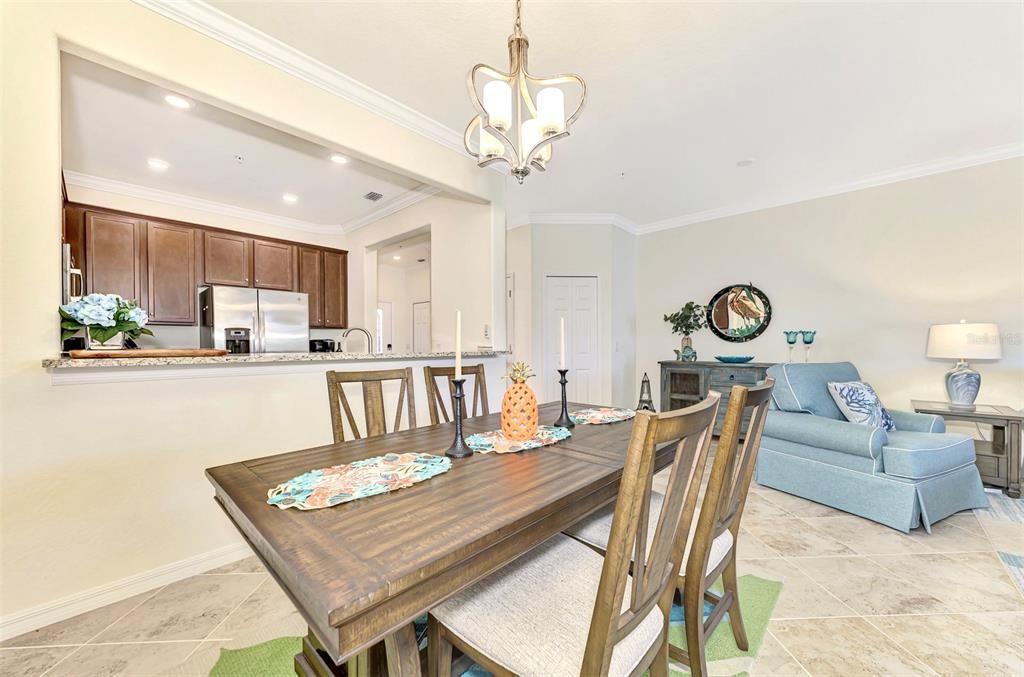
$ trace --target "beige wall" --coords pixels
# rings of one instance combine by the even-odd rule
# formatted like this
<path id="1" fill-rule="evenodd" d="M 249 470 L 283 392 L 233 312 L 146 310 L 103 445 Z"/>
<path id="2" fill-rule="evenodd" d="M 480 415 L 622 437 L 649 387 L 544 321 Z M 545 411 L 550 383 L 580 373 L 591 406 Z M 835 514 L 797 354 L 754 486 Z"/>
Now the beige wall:
<path id="1" fill-rule="evenodd" d="M 330 434 L 320 375 L 269 372 L 267 376 L 64 386 L 53 387 L 39 359 L 53 356 L 59 333 L 55 307 L 60 302 L 60 89 L 58 44 L 62 41 L 79 53 L 103 57 L 194 97 L 422 180 L 455 194 L 500 202 L 504 187 L 499 174 L 479 170 L 472 161 L 276 69 L 129 2 L 79 3 L 7 3 L 0 5 L 3 114 L 2 127 L 2 201 L 0 215 L 0 410 L 2 414 L 0 500 L 0 614 L 25 618 L 61 599 L 86 599 L 83 593 L 178 563 L 198 560 L 239 541 L 232 527 L 215 506 L 203 470 L 216 464 L 326 442 Z M 503 278 L 504 240 L 488 244 Z"/>
<path id="2" fill-rule="evenodd" d="M 705 304 L 716 291 L 729 284 L 751 281 L 768 295 L 774 312 L 770 326 L 762 336 L 745 344 L 726 343 L 706 330 L 694 335 L 694 346 L 702 360 L 718 354 L 752 354 L 761 362 L 784 361 L 787 354 L 783 329 L 818 329 L 812 355 L 814 361 L 851 360 L 890 408 L 906 409 L 912 399 L 945 399 L 943 374 L 951 363 L 924 357 L 928 325 L 960 321 L 997 322 L 1004 336 L 1004 359 L 974 365 L 984 376 L 979 401 L 1024 407 L 1024 250 L 1024 208 L 1022 204 L 1024 160 L 1014 159 L 731 217 L 639 237 L 637 276 L 637 373 L 648 370 L 657 393 L 657 360 L 670 359 L 679 342 L 661 318 L 691 299 Z"/>
<path id="3" fill-rule="evenodd" d="M 397 352 L 413 352 L 413 304 L 430 301 L 430 276 L 429 261 L 420 264 L 401 266 L 378 263 L 378 300 L 390 302 L 392 306 L 392 335 L 393 349 Z"/>
<path id="4" fill-rule="evenodd" d="M 539 396 L 548 400 L 557 397 L 557 374 L 545 374 L 543 339 L 544 279 L 548 276 L 571 275 L 595 275 L 599 278 L 598 285 L 599 368 L 601 376 L 599 390 L 599 402 L 617 406 L 629 405 L 635 369 L 632 346 L 634 333 L 633 310 L 633 284 L 634 236 L 610 225 L 565 225 L 535 224 L 516 228 L 510 232 L 509 250 L 520 254 L 529 248 L 529 287 L 518 297 L 529 309 L 530 319 L 526 328 L 516 327 L 516 335 L 529 330 L 530 345 L 529 354 L 538 377 L 536 386 Z M 523 258 L 513 262 L 510 256 L 509 269 L 524 267 Z"/>

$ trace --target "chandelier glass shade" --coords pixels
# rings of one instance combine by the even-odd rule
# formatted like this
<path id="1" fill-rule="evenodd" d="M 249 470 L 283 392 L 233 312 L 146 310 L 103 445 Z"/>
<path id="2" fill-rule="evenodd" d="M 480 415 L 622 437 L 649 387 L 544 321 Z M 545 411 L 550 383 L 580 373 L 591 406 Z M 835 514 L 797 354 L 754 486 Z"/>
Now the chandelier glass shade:
<path id="1" fill-rule="evenodd" d="M 549 77 L 532 76 L 527 69 L 527 55 L 529 43 L 521 28 L 521 1 L 517 0 L 514 32 L 508 39 L 510 68 L 508 72 L 503 72 L 484 64 L 478 64 L 471 69 L 467 81 L 470 98 L 477 113 L 468 124 L 464 136 L 465 149 L 477 159 L 478 166 L 483 167 L 498 163 L 507 163 L 520 185 L 532 169 L 545 172 L 552 155 L 552 143 L 569 135 L 571 126 L 579 116 L 586 99 L 586 84 L 577 74 L 566 74 Z M 567 85 L 578 90 L 578 101 L 570 115 L 566 116 L 566 90 L 562 88 Z"/>

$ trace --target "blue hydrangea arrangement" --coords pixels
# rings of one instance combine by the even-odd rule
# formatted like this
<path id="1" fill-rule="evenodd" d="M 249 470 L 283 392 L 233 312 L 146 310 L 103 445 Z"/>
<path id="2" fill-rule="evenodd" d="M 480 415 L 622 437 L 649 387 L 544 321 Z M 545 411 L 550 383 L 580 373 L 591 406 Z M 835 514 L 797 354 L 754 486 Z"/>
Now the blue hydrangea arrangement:
<path id="1" fill-rule="evenodd" d="M 145 327 L 149 320 L 147 313 L 133 301 L 127 300 L 116 294 L 101 294 L 93 293 L 58 307 L 61 320 L 62 340 L 67 339 L 83 329 L 95 341 L 103 343 L 122 332 L 130 338 L 136 339 L 142 334 L 153 335 L 151 331 Z"/>

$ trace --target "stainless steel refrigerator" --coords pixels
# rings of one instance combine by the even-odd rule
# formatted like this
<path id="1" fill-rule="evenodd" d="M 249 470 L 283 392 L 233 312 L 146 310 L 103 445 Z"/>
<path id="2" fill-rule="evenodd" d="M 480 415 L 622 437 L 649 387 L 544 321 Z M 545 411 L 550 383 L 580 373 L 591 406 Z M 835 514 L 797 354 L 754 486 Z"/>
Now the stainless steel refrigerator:
<path id="1" fill-rule="evenodd" d="M 228 349 L 228 335 L 236 338 L 232 342 L 233 352 L 309 352 L 309 318 L 308 295 L 303 293 L 224 286 L 211 286 L 200 293 L 200 337 L 201 347 Z M 247 344 L 236 339 L 247 336 Z M 249 347 L 246 351 L 240 345 Z"/>

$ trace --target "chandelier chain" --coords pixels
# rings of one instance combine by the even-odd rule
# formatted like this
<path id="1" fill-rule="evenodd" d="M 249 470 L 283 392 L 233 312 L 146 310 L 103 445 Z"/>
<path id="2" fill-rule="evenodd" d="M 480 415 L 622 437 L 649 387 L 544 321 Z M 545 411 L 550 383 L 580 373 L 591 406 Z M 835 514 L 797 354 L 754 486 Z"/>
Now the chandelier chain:
<path id="1" fill-rule="evenodd" d="M 516 13 L 514 27 L 514 31 L 516 35 L 522 35 L 522 20 L 521 16 L 522 8 L 522 0 L 516 0 Z"/>

